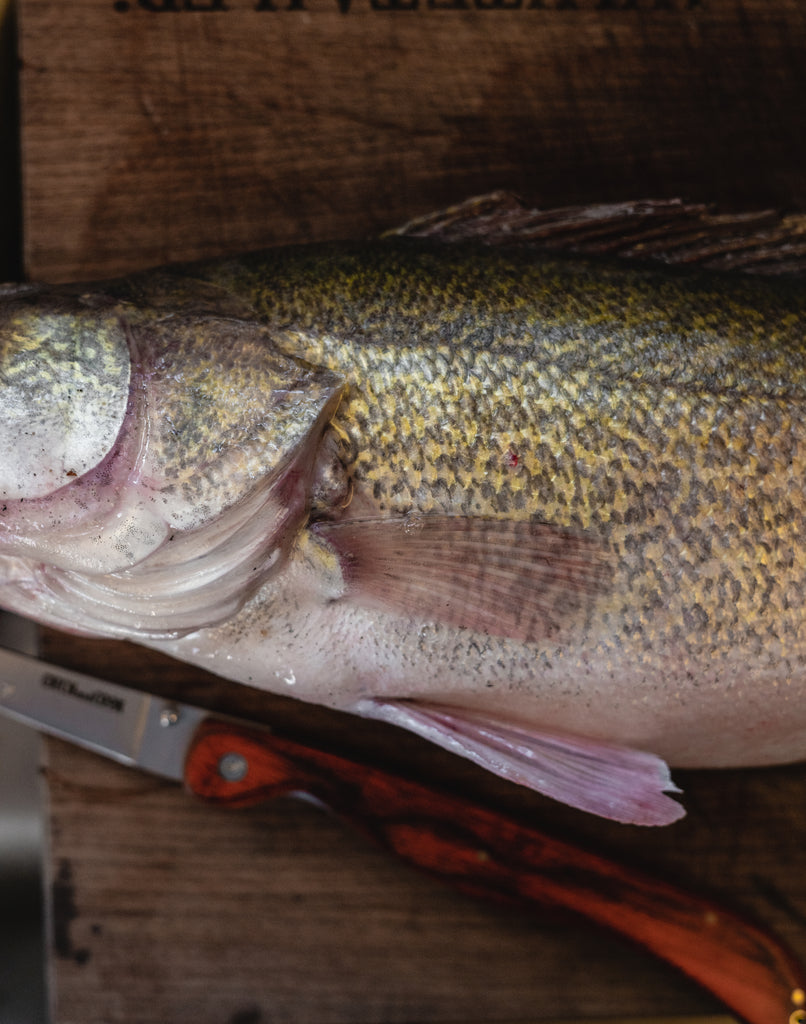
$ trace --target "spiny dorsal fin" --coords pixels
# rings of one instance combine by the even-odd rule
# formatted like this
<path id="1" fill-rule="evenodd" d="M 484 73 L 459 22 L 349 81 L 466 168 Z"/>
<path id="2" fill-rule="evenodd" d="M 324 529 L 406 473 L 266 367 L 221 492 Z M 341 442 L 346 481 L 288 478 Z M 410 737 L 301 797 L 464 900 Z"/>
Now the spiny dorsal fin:
<path id="1" fill-rule="evenodd" d="M 719 270 L 735 270 L 772 275 L 806 276 L 806 215 L 782 215 L 772 209 L 736 213 L 719 212 L 707 205 L 678 200 L 645 200 L 569 206 L 543 210 L 529 207 L 513 194 L 501 191 L 478 197 L 411 221 L 388 234 L 429 239 L 442 243 L 473 242 L 494 246 L 515 246 L 593 256 L 605 256 Z"/>

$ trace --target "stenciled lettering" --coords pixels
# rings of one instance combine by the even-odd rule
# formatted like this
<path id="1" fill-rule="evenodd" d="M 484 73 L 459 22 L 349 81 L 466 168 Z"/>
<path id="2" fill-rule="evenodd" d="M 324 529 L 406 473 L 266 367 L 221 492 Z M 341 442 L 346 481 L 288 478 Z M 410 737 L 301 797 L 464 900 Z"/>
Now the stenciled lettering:
<path id="1" fill-rule="evenodd" d="M 227 12 L 250 5 L 251 10 L 258 12 L 301 12 L 336 8 L 343 15 L 369 7 L 372 11 L 385 12 L 429 10 L 436 11 L 508 11 L 521 10 L 569 12 L 579 11 L 612 12 L 627 12 L 631 11 L 660 12 L 690 11 L 705 8 L 706 0 L 360 0 L 284 0 L 220 0 L 113 0 L 113 10 L 123 13 L 137 8 L 150 13 Z"/>
<path id="2" fill-rule="evenodd" d="M 289 0 L 289 2 L 280 8 L 277 7 L 273 0 L 259 0 L 253 9 L 256 11 L 275 11 L 279 10 L 288 11 L 305 11 L 304 0 Z"/>
<path id="3" fill-rule="evenodd" d="M 130 10 L 133 5 L 152 13 L 158 13 L 188 11 L 200 12 L 217 11 L 222 12 L 230 9 L 224 0 L 115 0 L 113 6 L 115 10 L 122 13 Z"/>
<path id="4" fill-rule="evenodd" d="M 100 689 L 85 690 L 72 680 L 57 675 L 53 673 L 45 673 L 42 677 L 41 682 L 43 686 L 55 690 L 64 695 L 76 698 L 116 712 L 122 712 L 125 707 L 125 702 L 122 698 L 116 697 Z"/>

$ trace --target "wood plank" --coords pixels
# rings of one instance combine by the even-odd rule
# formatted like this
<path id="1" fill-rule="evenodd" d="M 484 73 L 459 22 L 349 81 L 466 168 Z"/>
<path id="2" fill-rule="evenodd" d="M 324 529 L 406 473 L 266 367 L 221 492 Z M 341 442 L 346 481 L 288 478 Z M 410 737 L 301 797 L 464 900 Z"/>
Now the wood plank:
<path id="1" fill-rule="evenodd" d="M 42 0 L 21 0 L 25 257 L 28 274 L 43 278 L 91 277 L 174 260 L 246 249 L 281 241 L 301 241 L 372 232 L 479 192 L 508 187 L 541 204 L 671 195 L 728 203 L 805 207 L 806 95 L 806 9 L 796 0 L 201 0 L 76 0 L 67 7 Z"/>
<path id="2" fill-rule="evenodd" d="M 52 852 L 56 1005 L 55 1021 L 215 1022 L 242 1019 L 320 1022 L 523 1020 L 589 1012 L 592 984 L 597 987 L 596 1010 L 610 1014 L 634 1007 L 649 1015 L 658 1005 L 658 993 L 670 990 L 674 1008 L 697 1011 L 708 1005 L 639 955 L 562 925 L 550 925 L 475 904 L 394 863 L 309 805 L 289 801 L 243 814 L 213 810 L 125 769 L 115 768 L 52 742 L 47 779 L 59 806 Z M 642 975 L 638 994 L 633 975 Z"/>

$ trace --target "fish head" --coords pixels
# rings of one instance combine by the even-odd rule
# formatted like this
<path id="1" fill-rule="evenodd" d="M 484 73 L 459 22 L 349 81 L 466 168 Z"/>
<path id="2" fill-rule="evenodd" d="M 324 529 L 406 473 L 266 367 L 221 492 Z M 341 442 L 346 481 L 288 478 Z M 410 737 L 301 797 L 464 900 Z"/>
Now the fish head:
<path id="1" fill-rule="evenodd" d="M 175 637 L 231 616 L 283 562 L 308 513 L 326 428 L 342 392 L 342 378 L 283 353 L 266 327 L 254 321 L 210 312 L 145 306 L 102 292 L 33 288 L 12 290 L 0 298 L 0 605 L 61 627 L 114 636 Z"/>

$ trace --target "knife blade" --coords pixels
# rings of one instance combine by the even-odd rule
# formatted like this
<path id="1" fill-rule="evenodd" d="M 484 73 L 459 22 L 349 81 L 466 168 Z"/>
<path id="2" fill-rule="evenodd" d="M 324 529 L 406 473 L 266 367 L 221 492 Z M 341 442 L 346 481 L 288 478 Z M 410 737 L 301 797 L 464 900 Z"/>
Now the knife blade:
<path id="1" fill-rule="evenodd" d="M 749 1024 L 799 1024 L 806 1020 L 806 971 L 777 937 L 714 901 L 629 868 L 461 796 L 442 791 L 378 767 L 276 735 L 269 728 L 214 714 L 196 706 L 167 702 L 161 698 L 0 648 L 0 712 L 46 733 L 61 737 L 126 765 L 182 783 L 195 796 L 214 804 L 243 807 L 288 794 L 304 795 L 336 812 L 368 837 L 406 861 L 472 895 L 542 909 L 562 909 L 625 936 L 683 971 Z"/>

